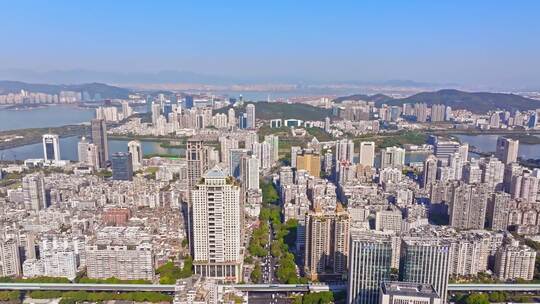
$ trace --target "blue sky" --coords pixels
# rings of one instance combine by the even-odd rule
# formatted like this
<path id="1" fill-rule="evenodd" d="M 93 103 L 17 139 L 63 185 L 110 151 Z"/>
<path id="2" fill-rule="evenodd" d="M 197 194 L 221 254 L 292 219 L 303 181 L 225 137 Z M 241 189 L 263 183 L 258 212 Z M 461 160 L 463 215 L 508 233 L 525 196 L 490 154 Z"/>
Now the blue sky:
<path id="1" fill-rule="evenodd" d="M 432 1 L 229 1 L 130 1 L 126 0 L 104 1 L 48 1 L 0 0 L 0 9 L 3 13 L 0 19 L 0 69 L 16 68 L 43 71 L 49 70 L 84 69 L 100 71 L 149 72 L 164 70 L 178 70 L 240 78 L 322 81 L 341 81 L 345 80 L 376 81 L 395 79 L 408 79 L 417 81 L 502 86 L 540 86 L 540 1 Z"/>

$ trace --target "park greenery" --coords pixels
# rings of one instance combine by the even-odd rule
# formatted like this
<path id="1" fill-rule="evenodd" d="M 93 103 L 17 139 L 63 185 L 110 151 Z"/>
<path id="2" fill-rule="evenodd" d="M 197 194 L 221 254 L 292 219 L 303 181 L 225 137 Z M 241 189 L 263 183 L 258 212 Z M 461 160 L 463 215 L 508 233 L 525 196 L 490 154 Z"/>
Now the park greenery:
<path id="1" fill-rule="evenodd" d="M 64 277 L 53 277 L 39 276 L 41 277 L 28 278 L 24 278 L 4 277 L 0 277 L 0 282 L 3 283 L 70 283 L 70 280 Z"/>
<path id="2" fill-rule="evenodd" d="M 452 296 L 450 300 L 458 304 L 478 304 L 501 303 L 509 302 L 520 303 L 537 302 L 538 298 L 533 295 L 521 294 L 511 294 L 504 292 L 492 292 L 490 293 L 459 293 Z"/>
<path id="3" fill-rule="evenodd" d="M 0 291 L 0 302 L 18 302 L 19 298 L 20 300 L 21 295 L 19 291 Z"/>
<path id="4" fill-rule="evenodd" d="M 253 270 L 251 273 L 250 277 L 252 282 L 256 283 L 260 283 L 262 279 L 262 270 L 261 266 L 259 262 L 256 262 Z"/>
<path id="5" fill-rule="evenodd" d="M 412 131 L 408 131 L 406 132 L 401 132 L 397 134 L 390 136 L 383 137 L 381 141 L 378 146 L 379 148 L 383 148 L 395 146 L 403 146 L 407 144 L 416 145 L 421 145 L 426 143 L 427 139 L 427 135 L 424 133 Z"/>
<path id="6" fill-rule="evenodd" d="M 189 278 L 192 274 L 193 262 L 191 257 L 187 257 L 184 261 L 183 268 L 177 267 L 174 263 L 170 261 L 166 263 L 161 266 L 156 270 L 156 274 L 160 274 L 160 284 L 175 284 L 178 279 Z"/>
<path id="7" fill-rule="evenodd" d="M 316 138 L 321 142 L 332 141 L 333 139 L 331 135 L 324 130 L 320 128 L 314 127 L 310 127 L 312 128 L 306 128 L 307 132 L 312 136 Z"/>
<path id="8" fill-rule="evenodd" d="M 262 257 L 267 256 L 268 252 L 265 247 L 268 243 L 268 234 L 270 233 L 270 229 L 268 223 L 261 221 L 258 227 L 253 230 L 252 236 L 250 242 L 248 246 L 248 252 L 252 255 L 258 257 Z"/>
<path id="9" fill-rule="evenodd" d="M 300 296 L 296 296 L 293 300 L 292 304 L 326 304 L 333 303 L 339 299 L 335 298 L 333 293 L 329 291 L 323 291 L 325 292 L 309 293 Z"/>
<path id="10" fill-rule="evenodd" d="M 260 184 L 261 190 L 262 188 L 263 203 L 268 204 L 273 204 L 277 203 L 279 199 L 279 195 L 274 184 L 270 181 L 261 180 Z"/>
<path id="11" fill-rule="evenodd" d="M 269 181 L 262 181 L 261 186 L 263 194 L 263 205 L 259 217 L 259 226 L 253 230 L 252 236 L 248 248 L 248 252 L 252 255 L 258 257 L 263 257 L 269 254 L 267 248 L 269 240 L 269 235 L 273 230 L 275 237 L 270 246 L 270 252 L 274 258 L 278 260 L 277 264 L 279 265 L 276 271 L 276 276 L 281 283 L 295 284 L 308 282 L 305 278 L 298 277 L 294 254 L 289 250 L 295 246 L 296 238 L 296 232 L 298 224 L 297 220 L 290 220 L 285 223 L 282 222 L 282 218 L 281 209 L 278 205 L 279 201 L 279 196 L 273 183 Z M 256 264 L 251 279 L 255 282 L 260 281 L 258 265 Z"/>
<path id="12" fill-rule="evenodd" d="M 321 121 L 328 117 L 332 116 L 332 109 L 325 109 L 301 103 L 290 103 L 256 102 L 257 118 L 259 119 L 268 120 L 276 118 L 287 119 L 300 119 L 306 121 L 312 121 L 316 120 Z M 231 106 L 214 110 L 214 114 L 219 113 L 227 113 Z M 239 107 L 234 107 L 235 111 L 240 112 L 245 112 L 245 106 L 250 103 L 246 103 Z"/>
<path id="13" fill-rule="evenodd" d="M 295 256 L 290 252 L 290 248 L 295 247 L 296 231 L 298 224 L 296 220 L 290 220 L 285 223 L 281 223 L 281 209 L 275 205 L 266 205 L 261 209 L 260 220 L 266 222 L 270 222 L 271 225 L 275 234 L 275 238 L 271 245 L 271 255 L 278 260 L 279 265 L 276 271 L 276 276 L 281 283 L 294 284 L 307 283 L 307 279 L 298 277 L 295 260 Z"/>
<path id="14" fill-rule="evenodd" d="M 69 291 L 68 292 L 54 291 L 33 291 L 29 294 L 32 299 L 40 299 L 63 298 L 59 303 L 66 304 L 72 304 L 86 302 L 101 302 L 105 301 L 118 300 L 140 302 L 149 302 L 153 303 L 166 302 L 172 302 L 172 296 L 156 292 L 128 292 L 124 293 L 106 292 Z"/>

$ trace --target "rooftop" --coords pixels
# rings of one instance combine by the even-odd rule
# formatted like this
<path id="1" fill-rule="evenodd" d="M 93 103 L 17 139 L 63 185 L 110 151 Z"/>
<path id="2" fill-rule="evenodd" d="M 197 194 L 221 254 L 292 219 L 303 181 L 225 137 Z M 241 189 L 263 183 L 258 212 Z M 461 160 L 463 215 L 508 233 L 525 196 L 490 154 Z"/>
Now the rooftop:
<path id="1" fill-rule="evenodd" d="M 402 282 L 395 281 L 391 282 L 383 282 L 381 285 L 381 289 L 383 294 L 387 294 L 407 296 L 437 297 L 438 298 L 439 296 L 431 284 L 427 284 L 407 282 Z"/>
<path id="2" fill-rule="evenodd" d="M 207 171 L 204 176 L 206 178 L 226 178 L 226 176 L 222 169 L 220 167 L 216 166 L 214 168 Z"/>

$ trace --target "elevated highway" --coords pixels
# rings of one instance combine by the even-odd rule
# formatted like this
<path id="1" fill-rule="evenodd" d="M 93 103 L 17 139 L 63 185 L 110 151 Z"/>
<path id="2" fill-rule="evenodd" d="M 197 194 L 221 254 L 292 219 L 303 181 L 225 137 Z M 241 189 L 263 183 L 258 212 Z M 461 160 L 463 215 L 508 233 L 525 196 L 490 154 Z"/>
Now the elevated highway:
<path id="1" fill-rule="evenodd" d="M 145 291 L 164 292 L 171 293 L 175 291 L 175 285 L 139 284 L 102 284 L 60 283 L 0 283 L 0 290 L 24 290 L 28 291 L 43 290 L 70 291 L 115 291 L 119 292 L 140 291 Z M 346 284 L 331 284 L 318 283 L 314 284 L 242 284 L 224 285 L 222 286 L 249 292 L 305 292 L 336 291 L 346 290 Z M 540 284 L 448 284 L 448 291 L 481 291 L 485 292 L 496 291 L 519 292 L 540 292 Z"/>

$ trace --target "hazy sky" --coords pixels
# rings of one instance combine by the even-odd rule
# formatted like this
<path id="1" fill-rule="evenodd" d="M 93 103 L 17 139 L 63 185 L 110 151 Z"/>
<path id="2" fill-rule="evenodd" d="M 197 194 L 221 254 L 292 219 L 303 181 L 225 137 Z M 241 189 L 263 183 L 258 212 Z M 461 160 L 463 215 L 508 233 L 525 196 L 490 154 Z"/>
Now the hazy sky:
<path id="1" fill-rule="evenodd" d="M 40 71 L 71 69 L 85 69 L 101 71 L 152 72 L 163 70 L 179 70 L 241 78 L 298 79 L 331 81 L 348 80 L 376 81 L 394 79 L 406 79 L 429 82 L 449 82 L 473 85 L 493 85 L 540 86 L 540 1 L 425 0 L 421 1 L 297 1 L 143 1 L 129 0 L 87 1 L 46 1 L 2 0 L 0 4 L 2 15 L 0 19 L 0 69 L 20 68 Z"/>

